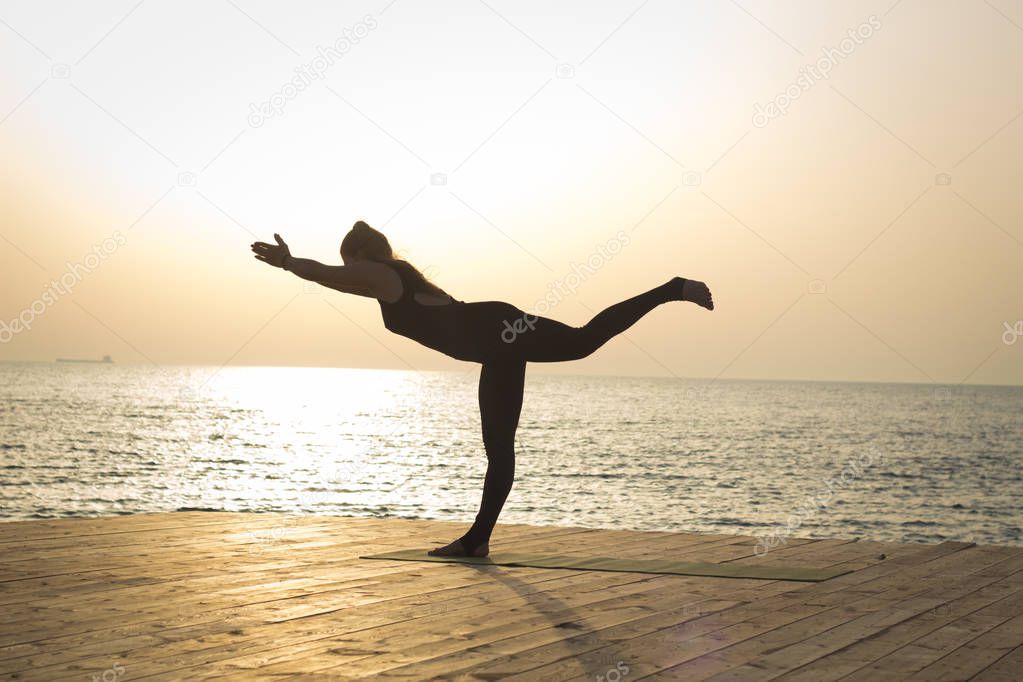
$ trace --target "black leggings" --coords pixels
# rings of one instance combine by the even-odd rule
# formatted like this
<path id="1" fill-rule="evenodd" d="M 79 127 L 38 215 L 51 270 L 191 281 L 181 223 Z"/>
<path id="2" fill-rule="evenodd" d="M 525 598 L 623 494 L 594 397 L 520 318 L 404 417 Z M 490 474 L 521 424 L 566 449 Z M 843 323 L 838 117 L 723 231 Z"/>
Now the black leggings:
<path id="1" fill-rule="evenodd" d="M 515 466 L 514 442 L 522 405 L 526 363 L 567 361 L 585 358 L 612 338 L 624 331 L 657 306 L 670 300 L 681 300 L 681 280 L 676 279 L 649 291 L 611 306 L 598 314 L 583 327 L 572 327 L 548 318 L 530 316 L 507 304 L 490 303 L 470 304 L 483 306 L 506 305 L 498 333 L 500 345 L 493 344 L 496 326 L 492 322 L 481 326 L 488 329 L 491 335 L 480 343 L 488 349 L 488 356 L 481 360 L 479 396 L 483 440 L 488 461 L 480 510 L 471 528 L 460 540 L 468 553 L 488 541 L 513 483 Z M 510 320 L 506 315 L 512 311 L 515 318 Z M 504 324 L 505 319 L 511 326 L 511 330 Z M 517 326 L 516 319 L 523 319 Z"/>

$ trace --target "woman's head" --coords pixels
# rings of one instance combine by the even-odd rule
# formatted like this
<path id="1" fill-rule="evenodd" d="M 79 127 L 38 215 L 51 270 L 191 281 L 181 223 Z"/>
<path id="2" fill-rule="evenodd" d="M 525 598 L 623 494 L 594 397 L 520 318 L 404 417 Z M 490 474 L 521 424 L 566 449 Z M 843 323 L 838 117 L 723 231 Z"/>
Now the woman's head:
<path id="1" fill-rule="evenodd" d="M 418 284 L 418 288 L 424 291 L 440 295 L 447 295 L 444 291 L 431 282 L 416 268 L 405 260 L 397 258 L 385 235 L 371 227 L 362 220 L 356 222 L 343 239 L 340 248 L 340 254 L 344 263 L 348 265 L 361 261 L 369 261 L 384 262 L 406 273 Z"/>
<path id="2" fill-rule="evenodd" d="M 382 261 L 394 260 L 393 251 L 386 237 L 380 232 L 374 229 L 362 220 L 356 222 L 349 232 L 345 235 L 340 248 L 340 255 L 346 264 L 363 260 Z"/>

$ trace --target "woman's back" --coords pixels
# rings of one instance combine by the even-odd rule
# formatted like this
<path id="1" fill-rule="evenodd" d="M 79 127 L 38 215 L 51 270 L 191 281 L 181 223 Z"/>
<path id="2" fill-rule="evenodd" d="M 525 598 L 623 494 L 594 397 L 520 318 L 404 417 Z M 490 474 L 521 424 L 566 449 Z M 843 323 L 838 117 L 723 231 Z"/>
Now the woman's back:
<path id="1" fill-rule="evenodd" d="M 460 313 L 468 304 L 453 297 L 434 287 L 439 293 L 426 290 L 421 276 L 401 260 L 386 264 L 398 275 L 401 282 L 401 294 L 396 300 L 389 302 L 378 298 L 385 327 L 390 331 L 409 338 L 457 359 L 471 360 L 463 328 L 464 324 Z"/>
<path id="2" fill-rule="evenodd" d="M 398 298 L 392 301 L 380 301 L 383 303 L 391 305 L 402 302 L 405 298 L 410 298 L 423 305 L 445 305 L 459 301 L 432 283 L 428 282 L 411 264 L 401 260 L 395 260 L 388 262 L 379 262 L 397 275 L 400 283 L 401 292 Z"/>

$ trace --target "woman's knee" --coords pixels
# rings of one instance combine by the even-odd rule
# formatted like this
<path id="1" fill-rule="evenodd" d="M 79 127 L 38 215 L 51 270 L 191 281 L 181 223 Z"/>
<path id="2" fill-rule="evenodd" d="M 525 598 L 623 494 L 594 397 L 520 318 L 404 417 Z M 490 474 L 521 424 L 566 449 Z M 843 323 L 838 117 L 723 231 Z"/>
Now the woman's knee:
<path id="1" fill-rule="evenodd" d="M 487 470 L 487 477 L 506 481 L 510 484 L 514 479 L 516 469 L 514 453 L 509 451 L 504 450 L 492 452 L 488 449 L 487 454 L 488 461 Z"/>
<path id="2" fill-rule="evenodd" d="M 514 441 L 506 436 L 492 436 L 484 434 L 483 443 L 487 458 L 492 462 L 509 462 L 514 463 L 515 456 Z"/>
<path id="3" fill-rule="evenodd" d="M 488 437 L 484 435 L 483 442 L 486 453 L 488 457 L 499 458 L 514 459 L 514 444 L 506 438 Z"/>

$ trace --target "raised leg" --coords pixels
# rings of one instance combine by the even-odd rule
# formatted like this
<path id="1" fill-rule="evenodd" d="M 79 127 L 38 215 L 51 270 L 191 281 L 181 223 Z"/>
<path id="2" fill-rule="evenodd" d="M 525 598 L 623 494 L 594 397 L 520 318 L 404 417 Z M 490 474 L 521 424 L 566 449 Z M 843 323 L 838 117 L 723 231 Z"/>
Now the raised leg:
<path id="1" fill-rule="evenodd" d="M 615 336 L 623 332 L 660 304 L 675 300 L 688 300 L 713 310 L 709 291 L 703 283 L 677 277 L 662 285 L 609 307 L 599 313 L 583 327 L 572 327 L 548 318 L 526 316 L 522 332 L 516 335 L 511 345 L 517 346 L 518 352 L 529 362 L 555 362 L 581 359 L 591 354 Z"/>
<path id="2" fill-rule="evenodd" d="M 483 362 L 479 385 L 479 401 L 484 445 L 488 462 L 480 508 L 472 527 L 458 540 L 445 547 L 433 550 L 430 554 L 484 556 L 489 552 L 488 542 L 513 483 L 515 468 L 514 442 L 522 405 L 526 362 L 517 360 Z"/>

